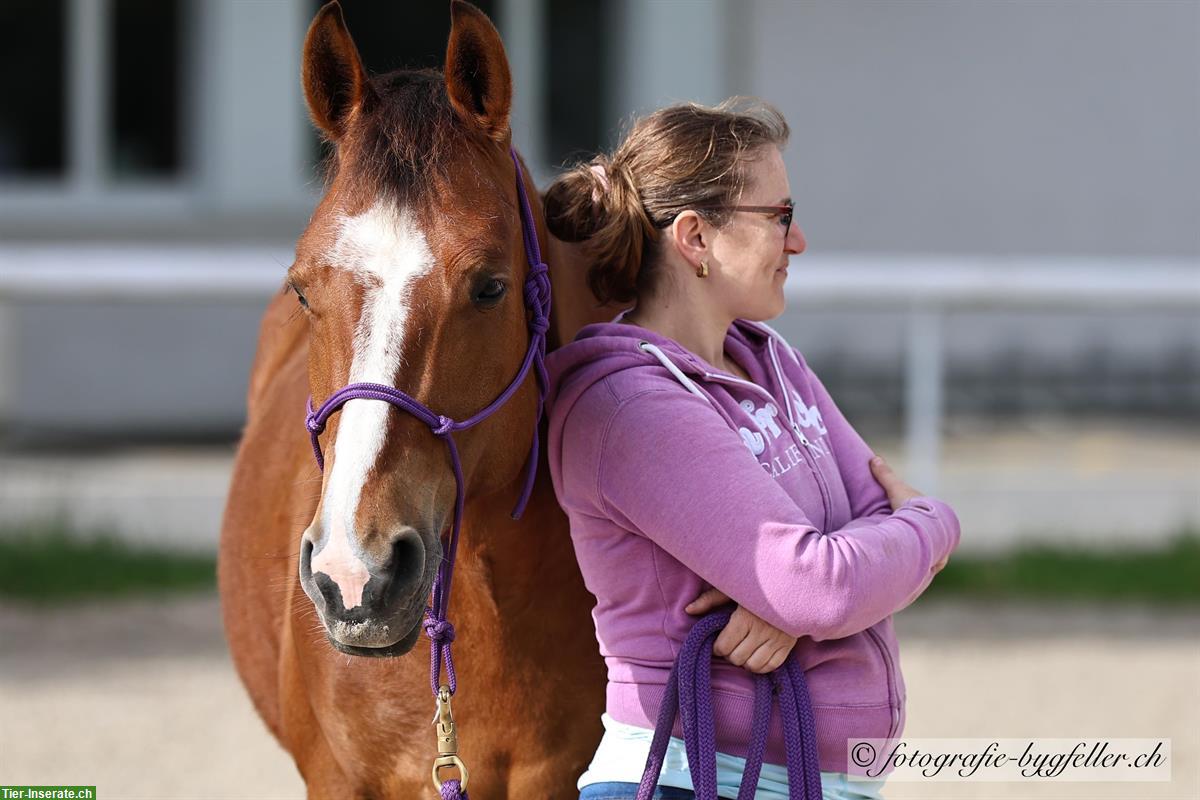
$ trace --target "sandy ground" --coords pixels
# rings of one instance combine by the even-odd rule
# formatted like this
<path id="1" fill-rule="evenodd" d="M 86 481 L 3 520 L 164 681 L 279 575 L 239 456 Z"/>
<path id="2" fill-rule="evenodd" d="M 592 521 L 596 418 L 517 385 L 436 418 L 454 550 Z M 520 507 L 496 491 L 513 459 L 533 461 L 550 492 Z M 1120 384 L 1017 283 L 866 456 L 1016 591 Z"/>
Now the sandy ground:
<path id="1" fill-rule="evenodd" d="M 0 606 L 0 784 L 95 784 L 100 798 L 300 798 L 304 788 L 291 762 L 260 724 L 227 659 L 214 596 L 46 611 Z M 892 783 L 884 792 L 892 800 L 923 798 L 1200 798 L 1200 610 L 1164 613 L 1147 609 L 946 604 L 920 603 L 897 616 L 910 706 L 906 737 L 1164 737 L 1173 742 L 1173 780 L 1169 783 L 1066 783 L 1042 784 Z"/>

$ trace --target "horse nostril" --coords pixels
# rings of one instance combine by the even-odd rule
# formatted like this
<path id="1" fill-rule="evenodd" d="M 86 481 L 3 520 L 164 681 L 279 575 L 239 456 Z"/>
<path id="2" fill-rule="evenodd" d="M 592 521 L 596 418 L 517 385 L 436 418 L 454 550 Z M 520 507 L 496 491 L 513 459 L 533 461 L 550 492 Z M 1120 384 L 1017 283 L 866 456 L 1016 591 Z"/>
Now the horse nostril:
<path id="1" fill-rule="evenodd" d="M 390 575 L 390 581 L 393 592 L 404 592 L 412 587 L 419 579 L 422 574 L 425 548 L 417 531 L 408 528 L 398 535 L 392 543 L 390 558 L 387 570 Z"/>
<path id="2" fill-rule="evenodd" d="M 311 581 L 313 577 L 311 566 L 312 557 L 314 546 L 312 541 L 306 534 L 302 540 L 299 567 L 300 576 L 302 583 Z"/>
<path id="3" fill-rule="evenodd" d="M 301 556 L 302 562 L 306 566 L 311 564 L 311 557 L 314 547 L 312 540 L 305 535 L 302 540 L 302 552 Z"/>
<path id="4" fill-rule="evenodd" d="M 341 594 L 339 588 L 329 576 L 321 572 L 313 573 L 311 565 L 314 548 L 313 542 L 305 536 L 301 547 L 300 568 L 301 582 L 310 598 L 316 603 L 317 599 L 313 595 L 312 588 L 316 590 L 323 602 L 323 607 L 326 611 L 339 608 L 341 603 Z M 322 604 L 317 603 L 320 609 Z"/>
<path id="5" fill-rule="evenodd" d="M 341 592 L 336 583 L 323 573 L 318 573 L 314 578 L 314 583 L 317 589 L 323 598 L 325 603 L 325 610 L 338 609 L 342 607 Z"/>

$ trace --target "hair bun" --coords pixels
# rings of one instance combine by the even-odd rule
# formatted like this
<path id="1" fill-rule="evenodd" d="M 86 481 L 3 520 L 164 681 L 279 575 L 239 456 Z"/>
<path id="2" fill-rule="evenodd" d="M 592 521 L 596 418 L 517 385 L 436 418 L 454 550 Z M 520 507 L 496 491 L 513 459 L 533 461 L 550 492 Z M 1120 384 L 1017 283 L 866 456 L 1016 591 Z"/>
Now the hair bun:
<path id="1" fill-rule="evenodd" d="M 600 185 L 598 177 L 586 165 L 577 167 L 561 175 L 546 190 L 543 201 L 547 225 L 553 235 L 566 242 L 579 242 L 590 238 L 596 229 L 598 214 L 602 207 L 602 197 L 598 191 Z"/>
<path id="2" fill-rule="evenodd" d="M 589 168 L 598 182 L 598 186 L 593 190 L 592 197 L 593 203 L 599 203 L 604 195 L 609 191 L 610 185 L 605 165 L 601 163 L 592 163 Z"/>
<path id="3" fill-rule="evenodd" d="M 601 155 L 587 163 L 581 164 L 559 177 L 547 190 L 543 200 L 548 228 L 553 235 L 566 242 L 583 242 L 593 261 L 588 274 L 589 287 L 601 302 L 627 302 L 635 296 L 636 284 L 645 238 L 655 233 L 650 225 L 628 166 Z"/>

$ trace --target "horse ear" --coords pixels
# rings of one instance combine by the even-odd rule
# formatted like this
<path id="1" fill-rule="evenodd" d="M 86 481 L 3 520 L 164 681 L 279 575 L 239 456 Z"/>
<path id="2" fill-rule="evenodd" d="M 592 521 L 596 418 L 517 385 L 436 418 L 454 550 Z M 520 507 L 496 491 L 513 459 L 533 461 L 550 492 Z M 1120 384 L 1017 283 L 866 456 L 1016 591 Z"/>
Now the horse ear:
<path id="1" fill-rule="evenodd" d="M 345 24 L 339 3 L 334 0 L 320 9 L 310 26 L 305 39 L 302 63 L 302 81 L 310 115 L 315 125 L 323 131 L 331 141 L 337 141 L 346 133 L 350 118 L 355 110 L 361 106 L 369 90 L 366 74 L 357 49 Z"/>
<path id="2" fill-rule="evenodd" d="M 492 139 L 503 142 L 508 136 L 512 96 L 512 86 L 509 66 L 500 35 L 487 16 L 477 8 L 464 0 L 452 0 L 451 9 L 452 22 L 444 70 L 447 94 L 458 117 L 482 127 Z"/>

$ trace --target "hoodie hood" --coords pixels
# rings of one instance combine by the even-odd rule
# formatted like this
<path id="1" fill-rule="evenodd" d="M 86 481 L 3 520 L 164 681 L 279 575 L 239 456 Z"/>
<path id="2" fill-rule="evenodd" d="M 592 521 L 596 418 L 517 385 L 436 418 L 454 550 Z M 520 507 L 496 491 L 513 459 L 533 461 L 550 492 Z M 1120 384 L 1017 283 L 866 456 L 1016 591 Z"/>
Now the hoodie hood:
<path id="1" fill-rule="evenodd" d="M 645 368 L 668 370 L 686 389 L 698 393 L 691 378 L 701 379 L 710 374 L 727 374 L 673 340 L 654 331 L 619 321 L 627 314 L 628 310 L 620 312 L 611 322 L 590 324 L 580 330 L 573 341 L 546 355 L 549 383 L 545 406 L 555 409 L 553 418 L 559 420 L 567 418 L 574 403 L 596 382 L 623 370 Z M 760 362 L 769 339 L 773 337 L 783 344 L 783 349 L 795 360 L 795 355 L 778 334 L 766 324 L 736 318 L 726 333 L 725 348 L 741 364 Z"/>

